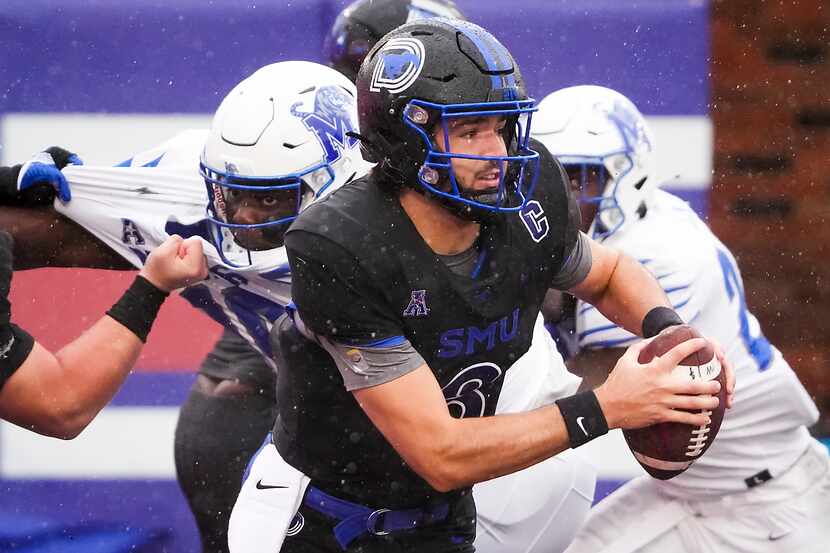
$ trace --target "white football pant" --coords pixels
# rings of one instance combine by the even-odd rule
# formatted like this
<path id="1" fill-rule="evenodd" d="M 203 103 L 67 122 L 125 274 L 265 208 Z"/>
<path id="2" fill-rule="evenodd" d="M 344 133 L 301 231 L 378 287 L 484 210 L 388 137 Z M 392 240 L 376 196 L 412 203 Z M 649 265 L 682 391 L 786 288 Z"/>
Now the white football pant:
<path id="1" fill-rule="evenodd" d="M 475 485 L 473 489 L 477 512 L 477 536 L 475 542 L 476 550 L 481 553 L 561 553 L 569 544 L 587 516 L 593 500 L 596 478 L 593 466 L 580 458 L 579 451 L 569 450 L 543 462 L 513 474 Z"/>
<path id="2" fill-rule="evenodd" d="M 812 439 L 810 446 L 791 468 L 768 482 L 742 492 L 727 494 L 715 500 L 685 500 L 669 497 L 659 492 L 654 480 L 648 476 L 640 477 L 625 485 L 602 501 L 592 511 L 567 553 L 815 553 L 826 552 L 830 541 L 830 458 L 824 446 Z"/>

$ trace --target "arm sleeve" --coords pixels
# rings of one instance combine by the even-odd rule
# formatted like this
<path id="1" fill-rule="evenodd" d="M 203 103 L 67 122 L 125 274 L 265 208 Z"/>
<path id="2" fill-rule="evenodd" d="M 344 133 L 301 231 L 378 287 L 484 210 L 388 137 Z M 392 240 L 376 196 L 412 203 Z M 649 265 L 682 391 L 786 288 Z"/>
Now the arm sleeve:
<path id="1" fill-rule="evenodd" d="M 28 357 L 34 345 L 34 338 L 15 324 L 8 324 L 0 333 L 0 389 L 4 386 L 6 382 L 25 361 Z"/>
<path id="2" fill-rule="evenodd" d="M 406 339 L 390 341 L 389 344 L 372 347 L 366 346 L 357 347 L 336 343 L 322 336 L 319 340 L 323 348 L 332 356 L 343 378 L 345 387 L 349 391 L 371 387 L 391 381 L 416 369 L 425 363 L 423 358 Z"/>
<path id="3" fill-rule="evenodd" d="M 569 255 L 557 274 L 554 276 L 551 287 L 561 290 L 566 290 L 578 284 L 584 280 L 590 271 L 592 264 L 592 259 L 590 245 L 588 237 L 580 231 L 574 243 Z"/>

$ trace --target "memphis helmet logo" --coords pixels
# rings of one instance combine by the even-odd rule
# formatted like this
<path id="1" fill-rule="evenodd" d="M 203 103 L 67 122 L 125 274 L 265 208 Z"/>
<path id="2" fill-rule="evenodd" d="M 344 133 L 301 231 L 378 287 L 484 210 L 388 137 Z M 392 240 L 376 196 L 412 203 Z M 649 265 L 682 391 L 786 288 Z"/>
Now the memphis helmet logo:
<path id="1" fill-rule="evenodd" d="M 390 93 L 396 94 L 405 90 L 411 86 L 419 76 L 424 64 L 425 49 L 422 42 L 415 38 L 395 38 L 388 41 L 377 54 L 377 61 L 373 71 L 370 87 L 370 91 L 378 92 L 382 89 L 388 89 Z"/>
<path id="2" fill-rule="evenodd" d="M 627 145 L 627 150 L 643 154 L 652 151 L 653 147 L 645 130 L 640 119 L 636 115 L 625 103 L 615 101 L 612 108 L 608 113 L 608 117 L 614 124 L 617 128 L 623 141 Z"/>
<path id="3" fill-rule="evenodd" d="M 345 90 L 337 86 L 323 86 L 318 89 L 315 95 L 313 111 L 309 112 L 298 111 L 302 101 L 292 105 L 290 109 L 291 114 L 301 119 L 305 127 L 314 134 L 326 155 L 326 163 L 331 164 L 340 159 L 343 151 L 354 147 L 357 143 L 358 139 L 348 134 L 357 130 L 350 109 L 355 100 Z"/>

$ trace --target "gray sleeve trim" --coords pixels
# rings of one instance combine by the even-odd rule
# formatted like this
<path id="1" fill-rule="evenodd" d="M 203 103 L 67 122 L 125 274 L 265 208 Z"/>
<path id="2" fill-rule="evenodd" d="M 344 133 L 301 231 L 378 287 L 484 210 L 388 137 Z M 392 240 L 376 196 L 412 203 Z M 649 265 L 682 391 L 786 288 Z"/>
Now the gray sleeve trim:
<path id="1" fill-rule="evenodd" d="M 592 266 L 592 259 L 589 239 L 586 234 L 580 232 L 574 247 L 569 256 L 551 282 L 551 287 L 561 290 L 566 290 L 582 282 L 587 276 Z"/>
<path id="2" fill-rule="evenodd" d="M 358 347 L 340 344 L 332 341 L 326 337 L 318 336 L 319 343 L 331 355 L 340 371 L 344 381 L 345 388 L 349 391 L 371 387 L 391 381 L 413 371 L 425 363 L 424 359 L 414 348 L 408 340 L 398 345 L 391 347 Z"/>

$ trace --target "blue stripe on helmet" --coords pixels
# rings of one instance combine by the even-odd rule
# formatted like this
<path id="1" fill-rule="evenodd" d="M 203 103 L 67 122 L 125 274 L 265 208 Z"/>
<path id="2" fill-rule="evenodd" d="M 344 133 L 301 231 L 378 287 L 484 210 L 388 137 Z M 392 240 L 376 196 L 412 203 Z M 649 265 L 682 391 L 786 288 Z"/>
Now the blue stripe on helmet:
<path id="1" fill-rule="evenodd" d="M 465 21 L 442 18 L 443 21 L 456 29 L 470 39 L 482 55 L 489 71 L 494 71 L 500 67 L 496 65 L 493 57 L 494 49 L 488 48 L 474 33 L 469 30 L 471 24 Z M 491 86 L 495 89 L 501 88 L 501 81 L 500 76 L 495 75 L 491 75 Z"/>

